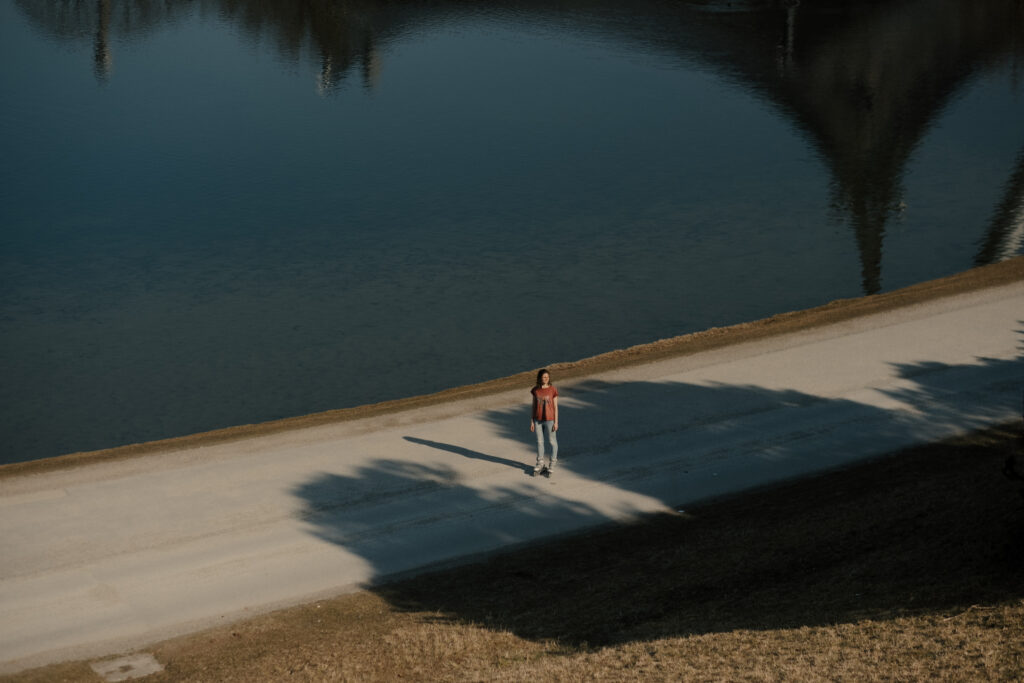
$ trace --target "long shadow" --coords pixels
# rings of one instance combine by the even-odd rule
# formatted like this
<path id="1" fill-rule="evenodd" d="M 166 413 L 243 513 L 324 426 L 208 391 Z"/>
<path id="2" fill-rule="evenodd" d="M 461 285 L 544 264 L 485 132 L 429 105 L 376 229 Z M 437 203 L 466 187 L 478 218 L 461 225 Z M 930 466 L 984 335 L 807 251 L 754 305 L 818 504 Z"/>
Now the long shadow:
<path id="1" fill-rule="evenodd" d="M 524 471 L 532 471 L 532 467 L 528 467 L 522 462 L 499 457 L 451 444 L 433 441 L 411 436 L 405 436 L 404 439 L 409 442 L 431 447 L 440 450 L 460 455 L 467 458 L 485 461 L 503 465 Z"/>
<path id="2" fill-rule="evenodd" d="M 420 567 L 452 560 L 460 556 L 488 552 L 533 540 L 561 527 L 569 529 L 602 519 L 604 513 L 585 502 L 563 498 L 520 482 L 526 478 L 516 477 L 507 485 L 493 487 L 484 492 L 461 480 L 455 468 L 443 465 L 428 465 L 397 460 L 379 460 L 349 476 L 323 472 L 293 489 L 302 506 L 300 516 L 314 537 L 337 545 L 367 561 L 380 578 L 412 569 L 408 562 L 411 553 Z"/>
<path id="3" fill-rule="evenodd" d="M 382 582 L 375 589 L 398 608 L 444 614 L 444 618 L 511 631 L 523 637 L 555 640 L 578 647 L 737 629 L 798 628 L 913 613 L 936 613 L 1024 597 L 1019 568 L 1022 529 L 1017 495 L 1000 473 L 1005 451 L 971 447 L 949 447 L 938 455 L 923 450 L 786 484 L 727 501 L 699 504 L 686 515 L 668 515 L 542 545 L 521 545 L 547 535 L 598 527 L 624 512 L 605 508 L 595 499 L 577 500 L 521 477 L 490 487 L 463 480 L 454 467 L 381 460 L 350 475 L 321 474 L 294 490 L 311 533 L 365 559 Z M 941 428 L 982 426 L 1016 408 L 1024 378 L 1024 353 L 1012 360 L 982 359 L 969 365 L 911 364 L 896 366 L 905 383 L 887 394 L 911 407 L 897 416 L 880 407 L 751 385 L 581 381 L 564 385 L 562 408 L 564 466 L 576 477 L 671 504 L 715 494 L 713 470 L 728 471 L 730 478 L 788 472 L 791 464 L 818 460 L 838 464 L 881 443 L 906 444 Z M 413 552 L 423 566 L 479 552 L 491 557 L 475 564 L 395 583 L 390 576 Z M 529 452 L 521 408 L 485 413 L 497 436 L 518 439 Z M 521 463 L 461 446 L 406 436 L 406 441 L 504 466 L 522 467 Z M 781 424 L 789 431 L 766 441 L 763 429 Z"/>

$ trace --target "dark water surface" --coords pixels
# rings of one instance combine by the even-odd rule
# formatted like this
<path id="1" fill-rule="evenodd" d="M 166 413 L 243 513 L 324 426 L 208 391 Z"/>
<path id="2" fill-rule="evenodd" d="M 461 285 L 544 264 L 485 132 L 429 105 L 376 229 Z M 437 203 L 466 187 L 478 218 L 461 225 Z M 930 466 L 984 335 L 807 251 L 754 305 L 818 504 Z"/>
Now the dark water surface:
<path id="1" fill-rule="evenodd" d="M 924 281 L 1024 252 L 1024 10 L 1017 0 L 694 2 L 403 2 L 252 0 L 0 0 L 0 412 L 0 462 L 22 461 L 424 393 L 653 340 Z"/>

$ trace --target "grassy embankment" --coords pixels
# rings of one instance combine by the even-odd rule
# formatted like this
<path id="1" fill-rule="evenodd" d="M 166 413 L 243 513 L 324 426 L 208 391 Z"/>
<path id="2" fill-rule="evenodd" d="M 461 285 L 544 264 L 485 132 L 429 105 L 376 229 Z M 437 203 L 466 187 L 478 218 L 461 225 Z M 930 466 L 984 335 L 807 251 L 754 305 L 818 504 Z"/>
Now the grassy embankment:
<path id="1" fill-rule="evenodd" d="M 1024 502 L 1016 485 L 999 474 L 1005 456 L 1021 450 L 1019 424 L 924 447 L 823 475 L 700 505 L 685 512 L 528 548 L 510 555 L 260 617 L 247 622 L 157 644 L 147 649 L 167 668 L 146 681 L 411 680 L 1009 680 L 1024 680 Z M 100 680 L 84 661 L 21 673 L 22 680 Z"/>

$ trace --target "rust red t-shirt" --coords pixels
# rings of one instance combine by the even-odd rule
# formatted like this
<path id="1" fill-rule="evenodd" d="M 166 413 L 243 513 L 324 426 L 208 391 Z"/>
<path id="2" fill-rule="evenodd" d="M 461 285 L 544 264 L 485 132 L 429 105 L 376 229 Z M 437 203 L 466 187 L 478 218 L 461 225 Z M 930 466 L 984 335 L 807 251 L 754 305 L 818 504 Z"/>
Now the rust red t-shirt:
<path id="1" fill-rule="evenodd" d="M 555 419 L 556 414 L 553 402 L 554 398 L 558 396 L 558 391 L 552 384 L 544 388 L 536 386 L 531 390 L 534 398 L 533 407 L 533 419 L 540 421 L 551 421 Z"/>

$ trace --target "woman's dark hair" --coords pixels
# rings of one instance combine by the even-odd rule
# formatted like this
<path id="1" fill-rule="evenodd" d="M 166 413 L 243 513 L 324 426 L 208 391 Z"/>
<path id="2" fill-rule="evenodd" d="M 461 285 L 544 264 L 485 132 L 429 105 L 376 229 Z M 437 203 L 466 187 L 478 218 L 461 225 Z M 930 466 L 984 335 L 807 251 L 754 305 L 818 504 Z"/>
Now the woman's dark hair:
<path id="1" fill-rule="evenodd" d="M 542 369 L 538 371 L 536 379 L 536 386 L 542 386 L 542 377 L 545 373 L 551 375 L 547 369 Z"/>

